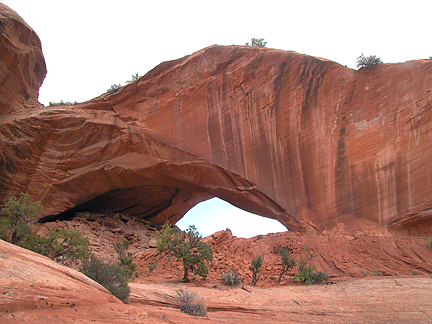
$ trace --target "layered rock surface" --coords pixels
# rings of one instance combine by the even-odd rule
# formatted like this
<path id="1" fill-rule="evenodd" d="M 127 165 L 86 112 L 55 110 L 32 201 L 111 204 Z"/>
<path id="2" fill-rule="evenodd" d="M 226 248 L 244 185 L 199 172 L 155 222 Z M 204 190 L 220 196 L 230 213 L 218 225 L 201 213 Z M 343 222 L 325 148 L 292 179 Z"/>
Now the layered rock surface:
<path id="1" fill-rule="evenodd" d="M 1 43 L 11 42 L 18 45 L 7 47 L 7 55 L 1 54 L 3 81 L 9 87 L 2 87 L 0 117 L 0 200 L 4 202 L 11 193 L 28 192 L 45 206 L 45 219 L 70 218 L 76 212 L 105 210 L 128 213 L 161 224 L 167 219 L 175 223 L 189 209 L 200 201 L 217 196 L 243 209 L 278 220 L 292 231 L 312 227 L 321 231 L 342 223 L 351 228 L 385 226 L 411 234 L 430 230 L 431 223 L 432 111 L 432 60 L 411 61 L 401 64 L 386 64 L 354 71 L 331 61 L 279 50 L 236 46 L 212 46 L 175 61 L 163 62 L 139 80 L 111 95 L 106 94 L 84 103 L 72 106 L 43 107 L 23 98 L 35 98 L 44 75 L 40 45 L 19 37 L 17 32 L 28 25 L 16 18 L 10 28 L 2 28 Z M 2 27 L 16 15 L 1 4 Z M 19 57 L 20 48 L 28 48 L 27 55 Z M 22 81 L 12 73 L 7 71 L 21 71 Z M 21 62 L 7 58 L 22 57 Z"/>
<path id="2" fill-rule="evenodd" d="M 37 101 L 39 88 L 44 80 L 46 73 L 46 67 L 44 58 L 41 47 L 41 43 L 37 35 L 30 26 L 28 26 L 22 18 L 13 11 L 4 5 L 0 4 L 0 108 L 0 116 L 15 110 L 19 109 L 23 106 L 36 106 L 40 105 Z"/>

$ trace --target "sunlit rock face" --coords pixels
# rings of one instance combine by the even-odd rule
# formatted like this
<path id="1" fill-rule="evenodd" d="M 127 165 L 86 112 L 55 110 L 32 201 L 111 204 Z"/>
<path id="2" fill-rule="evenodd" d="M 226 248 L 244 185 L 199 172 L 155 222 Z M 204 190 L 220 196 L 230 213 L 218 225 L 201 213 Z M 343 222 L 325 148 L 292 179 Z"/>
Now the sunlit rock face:
<path id="1" fill-rule="evenodd" d="M 30 106 L 36 106 L 40 104 L 37 101 L 39 88 L 41 85 L 46 74 L 46 67 L 41 47 L 41 43 L 36 33 L 25 22 L 19 15 L 4 5 L 0 3 L 0 117 L 15 110 L 20 109 L 23 105 Z"/>
<path id="2" fill-rule="evenodd" d="M 0 122 L 0 184 L 0 200 L 5 201 L 10 194 L 28 192 L 45 205 L 45 219 L 70 218 L 77 211 L 105 211 L 129 213 L 159 224 L 167 220 L 174 223 L 198 202 L 217 196 L 245 210 L 278 220 L 292 231 L 313 228 L 322 231 L 342 222 L 351 229 L 382 225 L 406 233 L 430 232 L 432 206 L 432 141 L 432 60 L 411 61 L 401 64 L 387 64 L 355 71 L 331 61 L 280 50 L 234 46 L 211 46 L 184 58 L 160 64 L 138 81 L 124 87 L 114 94 L 106 94 L 79 105 L 50 107 L 36 106 L 18 98 L 27 90 L 33 99 L 43 78 L 35 79 L 34 69 L 28 68 L 31 82 L 15 83 L 14 92 L 0 90 L 1 102 L 10 102 L 9 106 L 2 106 Z M 2 71 L 17 69 L 24 72 L 41 48 L 36 46 L 33 54 L 17 63 L 1 56 Z M 11 38 L 18 30 L 2 28 L 1 42 Z M 1 17 L 15 14 L 1 5 Z M 10 46 L 7 58 L 16 55 Z"/>

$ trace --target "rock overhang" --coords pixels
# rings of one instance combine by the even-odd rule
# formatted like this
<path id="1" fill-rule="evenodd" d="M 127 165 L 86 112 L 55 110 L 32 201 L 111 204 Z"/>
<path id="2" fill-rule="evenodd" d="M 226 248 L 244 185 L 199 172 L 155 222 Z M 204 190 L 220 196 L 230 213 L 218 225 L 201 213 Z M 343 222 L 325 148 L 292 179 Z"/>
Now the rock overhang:
<path id="1" fill-rule="evenodd" d="M 428 213 L 432 181 L 428 175 L 431 165 L 430 151 L 432 62 L 426 60 L 380 66 L 355 72 L 336 63 L 292 52 L 239 46 L 212 46 L 178 60 L 162 63 L 139 80 L 110 95 L 106 94 L 82 104 L 71 106 L 44 107 L 33 100 L 21 100 L 20 93 L 37 94 L 41 81 L 19 84 L 24 90 L 14 95 L 2 94 L 2 101 L 10 103 L 3 109 L 0 125 L 1 142 L 0 197 L 3 202 L 10 193 L 29 192 L 46 207 L 44 216 L 67 215 L 78 209 L 96 210 L 105 204 L 107 209 L 130 211 L 156 222 L 168 219 L 174 222 L 196 203 L 211 197 L 219 197 L 243 209 L 278 220 L 288 228 L 298 230 L 310 225 L 320 231 L 340 223 L 354 227 L 370 222 L 414 233 L 430 230 L 431 217 Z M 35 66 L 41 56 L 40 46 L 31 49 L 35 54 L 26 57 L 20 68 Z M 2 40 L 14 35 L 3 32 Z"/>

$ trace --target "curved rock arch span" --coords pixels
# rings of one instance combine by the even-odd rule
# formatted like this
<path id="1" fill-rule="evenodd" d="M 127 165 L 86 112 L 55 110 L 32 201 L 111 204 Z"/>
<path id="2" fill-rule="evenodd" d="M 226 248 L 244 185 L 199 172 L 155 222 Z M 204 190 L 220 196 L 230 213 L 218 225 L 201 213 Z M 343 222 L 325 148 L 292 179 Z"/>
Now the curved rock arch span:
<path id="1" fill-rule="evenodd" d="M 37 93 L 45 75 L 45 64 L 38 37 L 19 16 L 0 3 L 2 63 L 0 97 L 0 200 L 4 202 L 11 193 L 27 192 L 45 205 L 44 218 L 68 217 L 81 210 L 124 212 L 147 219 L 154 223 L 175 222 L 194 205 L 211 197 L 218 197 L 255 214 L 277 219 L 290 230 L 302 230 L 310 226 L 321 231 L 342 223 L 353 228 L 378 225 L 413 233 L 428 232 L 431 226 L 432 158 L 432 60 L 411 61 L 401 64 L 387 64 L 355 71 L 328 60 L 279 50 L 238 46 L 212 46 L 180 59 L 160 64 L 139 80 L 122 88 L 114 94 L 105 94 L 79 105 L 44 107 L 37 102 Z"/>

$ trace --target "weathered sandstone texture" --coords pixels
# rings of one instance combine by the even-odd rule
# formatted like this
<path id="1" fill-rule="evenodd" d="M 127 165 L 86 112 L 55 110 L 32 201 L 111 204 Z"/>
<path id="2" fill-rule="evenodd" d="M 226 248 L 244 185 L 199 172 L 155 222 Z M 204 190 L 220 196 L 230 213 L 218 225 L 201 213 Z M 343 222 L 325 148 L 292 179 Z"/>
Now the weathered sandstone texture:
<path id="1" fill-rule="evenodd" d="M 76 212 L 105 210 L 135 215 L 159 224 L 168 219 L 175 223 L 189 209 L 200 201 L 216 196 L 246 210 L 278 220 L 292 231 L 313 228 L 321 231 L 342 223 L 351 228 L 382 226 L 412 234 L 430 230 L 432 206 L 432 131 L 432 60 L 422 60 L 396 64 L 387 64 L 355 71 L 331 61 L 280 50 L 234 46 L 212 46 L 180 59 L 160 64 L 138 81 L 124 87 L 114 94 L 104 94 L 90 101 L 73 106 L 43 107 L 23 98 L 36 98 L 45 71 L 37 35 L 15 14 L 0 4 L 2 31 L 0 35 L 1 44 L 10 43 L 15 46 L 1 46 L 0 135 L 0 201 L 4 202 L 11 193 L 28 192 L 45 206 L 45 219 L 70 218 Z M 29 31 L 30 37 L 19 37 L 21 30 Z"/>
<path id="2" fill-rule="evenodd" d="M 24 20 L 13 11 L 4 5 L 0 3 L 0 116 L 25 106 L 35 106 L 40 105 L 37 100 L 39 88 L 44 80 L 46 73 L 46 67 L 44 58 L 41 47 L 41 43 L 36 33 L 26 24 Z"/>
<path id="3" fill-rule="evenodd" d="M 7 311 L 11 312 L 16 309 L 38 307 L 73 307 L 76 305 L 93 305 L 97 299 L 99 304 L 121 303 L 121 301 L 111 295 L 111 293 L 102 286 L 90 279 L 80 272 L 58 263 L 44 256 L 0 240 L 0 264 L 1 268 L 0 279 L 0 313 Z"/>

